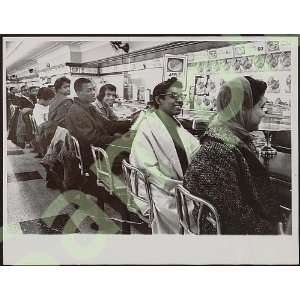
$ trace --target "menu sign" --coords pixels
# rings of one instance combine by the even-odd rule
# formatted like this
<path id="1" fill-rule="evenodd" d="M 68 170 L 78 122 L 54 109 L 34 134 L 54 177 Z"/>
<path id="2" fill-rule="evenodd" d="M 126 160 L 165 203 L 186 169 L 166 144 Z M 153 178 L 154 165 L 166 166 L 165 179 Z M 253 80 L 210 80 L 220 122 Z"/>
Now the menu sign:
<path id="1" fill-rule="evenodd" d="M 187 56 L 185 55 L 172 55 L 166 54 L 164 58 L 164 80 L 167 80 L 173 77 L 175 77 L 180 81 L 181 81 L 183 85 L 183 89 L 187 88 L 186 87 L 187 64 Z"/>

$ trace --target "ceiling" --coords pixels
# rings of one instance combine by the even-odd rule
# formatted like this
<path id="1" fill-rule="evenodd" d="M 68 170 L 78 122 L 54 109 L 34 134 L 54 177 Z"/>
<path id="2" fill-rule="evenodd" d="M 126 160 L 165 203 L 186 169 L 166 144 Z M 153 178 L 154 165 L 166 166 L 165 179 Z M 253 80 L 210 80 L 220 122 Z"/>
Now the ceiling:
<path id="1" fill-rule="evenodd" d="M 21 40 L 19 39 L 14 41 L 6 41 L 5 61 L 6 67 L 8 73 L 13 73 L 17 71 L 33 65 L 37 63 L 37 59 L 43 55 L 66 45 L 80 45 L 87 42 L 82 41 L 78 42 L 70 41 L 48 41 L 37 39 L 27 39 Z"/>
<path id="2" fill-rule="evenodd" d="M 65 46 L 70 46 L 70 51 L 75 52 L 83 52 L 85 53 L 90 51 L 94 54 L 90 57 L 99 56 L 99 50 L 103 54 L 103 58 L 101 59 L 87 61 L 91 66 L 98 65 L 100 62 L 102 66 L 108 66 L 124 62 L 124 58 L 139 56 L 141 58 L 136 58 L 137 61 L 141 59 L 152 59 L 158 56 L 162 56 L 166 51 L 170 54 L 178 53 L 180 48 L 181 54 L 198 51 L 205 49 L 217 48 L 228 45 L 230 42 L 220 41 L 192 41 L 188 42 L 184 41 L 180 41 L 167 43 L 160 43 L 154 47 L 152 46 L 148 48 L 144 44 L 140 43 L 139 47 L 134 48 L 133 52 L 125 55 L 111 55 L 111 47 L 107 47 L 103 44 L 108 44 L 110 41 L 79 41 L 53 40 L 37 38 L 17 38 L 14 40 L 12 39 L 5 41 L 6 45 L 4 56 L 7 73 L 10 75 L 28 68 L 34 67 L 37 63 L 37 59 L 53 51 Z M 104 48 L 99 49 L 99 46 L 104 46 Z"/>

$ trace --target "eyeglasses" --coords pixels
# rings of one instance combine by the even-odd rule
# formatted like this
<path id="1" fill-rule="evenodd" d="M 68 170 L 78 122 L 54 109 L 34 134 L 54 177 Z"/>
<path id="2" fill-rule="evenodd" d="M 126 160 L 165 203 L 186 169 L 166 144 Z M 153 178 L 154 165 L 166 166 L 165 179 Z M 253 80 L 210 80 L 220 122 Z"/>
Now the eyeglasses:
<path id="1" fill-rule="evenodd" d="M 181 99 L 185 99 L 186 98 L 186 94 L 180 93 L 182 94 L 178 94 L 173 92 L 171 93 L 161 94 L 161 96 L 169 96 L 174 99 L 177 100 Z"/>

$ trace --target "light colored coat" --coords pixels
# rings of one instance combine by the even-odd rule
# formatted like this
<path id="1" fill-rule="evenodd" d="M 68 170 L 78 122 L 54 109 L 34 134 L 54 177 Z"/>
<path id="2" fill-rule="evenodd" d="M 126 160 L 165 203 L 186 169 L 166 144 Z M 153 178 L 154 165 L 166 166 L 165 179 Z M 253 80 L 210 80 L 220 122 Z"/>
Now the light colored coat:
<path id="1" fill-rule="evenodd" d="M 152 233 L 179 233 L 179 227 L 175 196 L 175 185 L 181 183 L 184 175 L 180 163 L 173 141 L 168 131 L 162 122 L 156 114 L 153 113 L 147 116 L 140 126 L 134 139 L 131 150 L 130 159 L 130 163 L 142 171 L 150 176 L 151 188 L 154 205 L 154 220 L 152 226 Z M 200 143 L 197 139 L 181 126 L 177 126 L 177 130 L 179 135 L 185 148 L 189 165 L 193 155 L 197 152 L 200 147 Z M 142 206 L 138 203 L 143 213 L 147 212 L 147 206 Z M 140 189 L 144 188 L 141 185 Z"/>

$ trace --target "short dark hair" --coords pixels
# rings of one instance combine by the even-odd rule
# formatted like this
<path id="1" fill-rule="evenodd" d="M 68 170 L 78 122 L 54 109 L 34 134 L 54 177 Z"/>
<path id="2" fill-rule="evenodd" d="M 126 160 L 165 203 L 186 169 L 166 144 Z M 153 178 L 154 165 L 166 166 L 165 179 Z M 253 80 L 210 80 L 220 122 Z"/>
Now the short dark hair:
<path id="1" fill-rule="evenodd" d="M 253 106 L 257 104 L 260 100 L 261 98 L 264 94 L 267 88 L 267 86 L 266 82 L 259 80 L 257 80 L 249 76 L 245 76 L 245 78 L 249 81 L 252 93 L 253 101 Z"/>
<path id="2" fill-rule="evenodd" d="M 155 108 L 158 108 L 158 103 L 156 102 L 156 98 L 165 98 L 162 95 L 166 94 L 167 90 L 171 87 L 176 86 L 174 87 L 182 88 L 183 86 L 181 82 L 179 81 L 178 81 L 176 77 L 172 77 L 166 81 L 162 82 L 155 86 L 154 90 L 153 91 L 153 104 Z"/>
<path id="3" fill-rule="evenodd" d="M 116 87 L 112 84 L 106 84 L 102 86 L 99 91 L 97 98 L 100 101 L 102 101 L 105 95 L 105 93 L 107 90 L 116 92 Z"/>
<path id="4" fill-rule="evenodd" d="M 68 78 L 64 76 L 64 77 L 59 78 L 55 81 L 54 86 L 55 90 L 57 91 L 61 88 L 64 83 L 68 83 L 69 85 L 71 82 L 69 78 L 68 80 Z"/>
<path id="5" fill-rule="evenodd" d="M 90 80 L 86 78 L 81 78 L 77 79 L 74 83 L 74 88 L 75 92 L 77 92 L 81 90 L 82 86 L 82 85 L 86 84 L 91 83 L 91 80 Z"/>
<path id="6" fill-rule="evenodd" d="M 43 88 L 40 88 L 37 94 L 37 98 L 40 99 L 48 100 L 54 98 L 55 94 L 52 89 L 45 87 L 41 87 Z"/>
<path id="7" fill-rule="evenodd" d="M 10 93 L 13 89 L 17 89 L 14 87 L 10 87 L 9 89 Z"/>
<path id="8" fill-rule="evenodd" d="M 37 86 L 32 86 L 30 87 L 29 88 L 29 92 L 30 92 L 35 89 L 40 88 Z"/>

